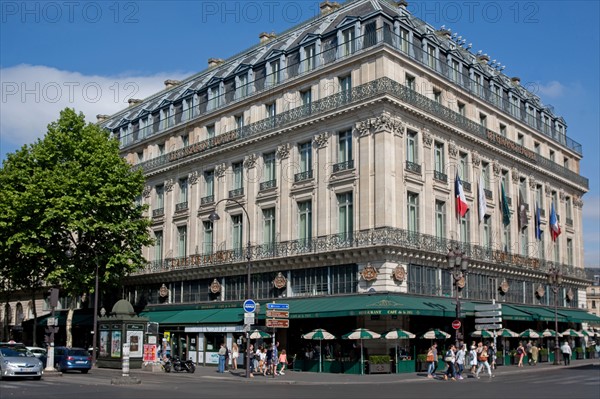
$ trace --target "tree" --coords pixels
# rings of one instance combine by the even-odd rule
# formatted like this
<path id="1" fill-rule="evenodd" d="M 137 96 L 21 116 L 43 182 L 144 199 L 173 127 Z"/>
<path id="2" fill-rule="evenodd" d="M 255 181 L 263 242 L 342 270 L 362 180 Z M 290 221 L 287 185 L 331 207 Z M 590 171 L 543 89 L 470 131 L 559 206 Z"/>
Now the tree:
<path id="1" fill-rule="evenodd" d="M 44 138 L 8 157 L 0 172 L 0 180 L 3 199 L 0 200 L 0 230 L 7 226 L 7 231 L 0 233 L 0 238 L 8 240 L 6 245 L 0 245 L 0 270 L 14 279 L 18 276 L 32 274 L 46 283 L 61 285 L 61 296 L 79 297 L 84 292 L 93 291 L 95 274 L 98 269 L 100 283 L 104 288 L 118 285 L 123 277 L 145 264 L 140 248 L 153 244 L 149 232 L 150 220 L 142 215 L 145 209 L 137 200 L 141 195 L 145 179 L 140 171 L 134 171 L 120 155 L 118 141 L 94 124 L 86 124 L 83 115 L 67 108 L 61 112 L 59 120 L 48 125 L 48 131 Z M 16 187 L 3 183 L 20 182 Z M 13 212 L 7 209 L 19 204 Z"/>

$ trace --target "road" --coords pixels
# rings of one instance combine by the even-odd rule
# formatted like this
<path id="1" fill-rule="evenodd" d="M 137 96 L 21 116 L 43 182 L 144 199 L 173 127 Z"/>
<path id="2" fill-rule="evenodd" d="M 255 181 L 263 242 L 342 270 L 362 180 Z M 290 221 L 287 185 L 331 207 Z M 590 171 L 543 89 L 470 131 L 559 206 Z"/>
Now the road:
<path id="1" fill-rule="evenodd" d="M 470 378 L 460 381 L 429 380 L 420 374 L 347 376 L 339 375 L 316 375 L 312 373 L 287 372 L 285 376 L 274 379 L 261 376 L 248 380 L 234 374 L 219 374 L 214 372 L 214 368 L 200 368 L 196 374 L 154 373 L 135 371 L 131 373 L 143 382 L 138 385 L 112 385 L 110 379 L 120 376 L 119 371 L 99 369 L 93 370 L 88 374 L 69 373 L 59 377 L 45 377 L 42 381 L 22 380 L 5 380 L 0 383 L 0 398 L 37 399 L 59 398 L 108 399 L 129 399 L 236 398 L 333 398 L 437 398 L 486 399 L 493 398 L 600 399 L 600 365 L 597 361 L 565 368 L 559 366 L 540 368 L 499 368 L 492 379 L 484 376 L 479 380 Z"/>

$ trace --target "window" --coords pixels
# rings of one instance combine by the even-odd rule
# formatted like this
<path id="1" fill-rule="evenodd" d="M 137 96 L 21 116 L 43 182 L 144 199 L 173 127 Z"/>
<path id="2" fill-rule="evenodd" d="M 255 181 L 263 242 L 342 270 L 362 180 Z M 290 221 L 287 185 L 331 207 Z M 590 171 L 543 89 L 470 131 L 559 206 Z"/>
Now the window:
<path id="1" fill-rule="evenodd" d="M 217 108 L 220 104 L 219 105 L 220 98 L 219 100 L 220 94 L 220 85 L 219 87 L 218 85 L 208 89 L 208 99 L 207 110 L 211 110 Z"/>
<path id="2" fill-rule="evenodd" d="M 209 254 L 213 253 L 213 243 L 214 239 L 213 230 L 213 222 L 209 221 L 203 221 L 203 231 L 204 235 L 203 246 L 203 253 L 205 254 Z"/>
<path id="3" fill-rule="evenodd" d="M 484 114 L 480 114 L 479 117 L 480 125 L 484 127 L 487 127 L 487 116 Z"/>
<path id="4" fill-rule="evenodd" d="M 216 137 L 215 136 L 215 125 L 209 125 L 206 127 L 207 131 L 207 137 L 208 139 Z"/>
<path id="5" fill-rule="evenodd" d="M 185 208 L 187 208 L 188 200 L 188 179 L 189 178 L 185 177 L 179 179 L 179 200 L 178 205 L 184 205 Z M 176 208 L 180 208 L 179 206 Z"/>
<path id="6" fill-rule="evenodd" d="M 186 134 L 181 136 L 182 141 L 182 145 L 183 147 L 187 147 L 189 144 L 189 135 Z"/>
<path id="7" fill-rule="evenodd" d="M 442 100 L 442 92 L 439 90 L 434 90 L 433 93 L 434 101 L 441 104 Z"/>
<path id="8" fill-rule="evenodd" d="M 162 261 L 163 257 L 163 232 L 161 231 L 156 231 L 154 234 L 155 238 L 154 251 L 154 260 L 157 261 Z"/>
<path id="9" fill-rule="evenodd" d="M 559 242 L 558 240 L 554 243 L 553 248 L 554 258 L 554 262 L 559 263 L 560 263 L 560 255 L 559 246 Z"/>
<path id="10" fill-rule="evenodd" d="M 510 113 L 517 118 L 520 117 L 520 102 L 517 96 L 510 96 Z"/>
<path id="11" fill-rule="evenodd" d="M 214 197 L 214 170 L 204 171 L 204 188 L 205 196 L 208 197 Z"/>
<path id="12" fill-rule="evenodd" d="M 342 37 L 341 52 L 340 57 L 344 57 L 354 53 L 355 49 L 355 32 L 354 27 L 347 29 L 342 32 Z"/>
<path id="13" fill-rule="evenodd" d="M 138 163 L 140 163 L 144 161 L 144 156 L 143 151 L 139 151 L 138 153 L 137 151 L 137 155 Z"/>
<path id="14" fill-rule="evenodd" d="M 280 82 L 280 60 L 276 60 L 269 62 L 268 67 L 267 85 L 270 86 L 281 83 Z"/>
<path id="15" fill-rule="evenodd" d="M 511 226 L 510 224 L 506 226 L 502 225 L 503 227 L 502 245 L 505 252 L 509 252 L 511 249 L 511 232 L 510 228 Z"/>
<path id="16" fill-rule="evenodd" d="M 446 235 L 446 211 L 445 202 L 443 201 L 436 200 L 435 205 L 436 218 L 435 219 L 435 225 L 436 237 L 439 239 L 445 239 Z"/>
<path id="17" fill-rule="evenodd" d="M 564 156 L 563 162 L 563 166 L 568 169 L 569 167 L 569 158 L 565 157 Z"/>
<path id="18" fill-rule="evenodd" d="M 504 187 L 506 196 L 507 196 L 507 200 L 509 201 L 509 205 L 511 205 L 510 195 L 511 191 L 511 186 L 508 174 L 509 172 L 506 170 L 502 170 L 501 175 L 501 182 Z"/>
<path id="19" fill-rule="evenodd" d="M 427 49 L 427 64 L 430 68 L 435 69 L 436 69 L 436 48 L 428 44 Z"/>
<path id="20" fill-rule="evenodd" d="M 537 185 L 536 188 L 536 203 L 537 207 L 541 210 L 545 210 L 544 209 L 543 203 L 544 205 L 543 196 L 543 189 L 542 185 Z"/>
<path id="21" fill-rule="evenodd" d="M 246 97 L 248 94 L 248 78 L 247 74 L 243 74 L 236 77 L 236 97 L 237 99 Z"/>
<path id="22" fill-rule="evenodd" d="M 409 40 L 410 42 L 409 35 L 409 31 L 403 28 L 400 28 L 400 37 L 401 41 L 400 46 L 400 50 L 405 53 L 408 53 L 409 47 Z"/>
<path id="23" fill-rule="evenodd" d="M 529 105 L 526 107 L 527 119 L 528 124 L 533 125 L 535 125 L 535 112 L 536 114 L 534 107 L 533 107 Z"/>
<path id="24" fill-rule="evenodd" d="M 187 226 L 179 226 L 177 227 L 178 239 L 178 256 L 181 257 L 186 257 L 187 255 Z"/>
<path id="25" fill-rule="evenodd" d="M 439 142 L 435 142 L 434 147 L 434 171 L 437 172 L 436 177 L 439 173 L 444 174 L 445 170 L 444 149 L 444 144 Z"/>
<path id="26" fill-rule="evenodd" d="M 267 117 L 270 118 L 274 118 L 276 115 L 276 103 L 274 102 L 266 105 L 266 109 Z"/>
<path id="27" fill-rule="evenodd" d="M 409 130 L 407 134 L 407 161 L 413 163 L 418 163 L 418 151 L 417 132 Z"/>
<path id="28" fill-rule="evenodd" d="M 573 266 L 574 264 L 574 258 L 573 245 L 573 241 L 571 238 L 567 238 L 567 263 L 569 266 Z"/>
<path id="29" fill-rule="evenodd" d="M 405 85 L 410 89 L 414 91 L 416 87 L 415 81 L 415 77 L 411 75 L 407 74 L 405 76 Z"/>
<path id="30" fill-rule="evenodd" d="M 312 100 L 311 90 L 309 89 L 310 90 L 302 91 L 300 92 L 302 104 L 304 106 L 308 106 L 311 104 Z"/>
<path id="31" fill-rule="evenodd" d="M 338 227 L 339 235 L 341 240 L 349 240 L 352 238 L 353 228 L 353 196 L 351 192 L 347 192 L 349 193 L 337 194 L 338 208 Z"/>
<path id="32" fill-rule="evenodd" d="M 528 238 L 528 230 L 526 229 L 520 229 L 519 233 L 520 237 L 520 241 L 521 245 L 520 250 L 520 254 L 523 256 L 528 256 L 528 249 L 529 245 Z"/>
<path id="33" fill-rule="evenodd" d="M 483 227 L 483 232 L 482 243 L 481 243 L 485 248 L 490 249 L 491 249 L 492 245 L 492 235 L 491 218 L 489 215 L 485 215 L 482 223 Z"/>
<path id="34" fill-rule="evenodd" d="M 341 94 L 341 100 L 345 102 L 351 100 L 351 97 L 352 83 L 350 74 L 339 78 L 339 82 Z"/>
<path id="35" fill-rule="evenodd" d="M 162 210 L 164 214 L 164 185 L 158 185 L 155 187 L 156 193 L 156 203 L 155 210 Z"/>
<path id="36" fill-rule="evenodd" d="M 308 172 L 312 170 L 312 149 L 311 142 L 307 142 L 299 145 L 300 167 L 300 172 Z"/>
<path id="37" fill-rule="evenodd" d="M 164 143 L 162 144 L 158 144 L 158 155 L 160 156 L 164 155 L 165 151 L 165 145 Z"/>
<path id="38" fill-rule="evenodd" d="M 264 176 L 263 177 L 263 182 L 275 182 L 276 178 L 276 173 L 275 164 L 276 160 L 275 156 L 275 152 L 271 152 L 263 155 L 264 166 L 263 169 Z"/>
<path id="39" fill-rule="evenodd" d="M 243 189 L 243 162 L 240 161 L 232 164 L 233 176 L 233 184 L 232 189 L 234 190 Z"/>
<path id="40" fill-rule="evenodd" d="M 524 135 L 519 133 L 517 136 L 517 143 L 522 146 L 524 146 Z"/>
<path id="41" fill-rule="evenodd" d="M 463 243 L 467 243 L 467 244 L 471 242 L 470 237 L 470 217 L 471 213 L 467 212 L 464 217 L 460 218 L 460 238 Z"/>
<path id="42" fill-rule="evenodd" d="M 491 189 L 490 174 L 490 167 L 489 163 L 485 162 L 482 162 L 482 172 L 484 183 L 484 189 L 489 190 Z"/>
<path id="43" fill-rule="evenodd" d="M 545 250 L 544 237 L 544 233 L 542 230 L 540 239 L 538 243 L 538 255 L 539 259 L 544 260 L 545 258 Z"/>
<path id="44" fill-rule="evenodd" d="M 407 197 L 408 230 L 411 232 L 417 233 L 420 231 L 419 226 L 419 197 L 417 193 L 408 192 Z"/>
<path id="45" fill-rule="evenodd" d="M 551 150 L 549 152 L 549 157 L 552 162 L 556 162 L 556 156 L 555 151 Z"/>
<path id="46" fill-rule="evenodd" d="M 234 117 L 235 121 L 235 128 L 240 130 L 243 129 L 244 125 L 244 120 L 243 115 L 238 115 Z"/>
<path id="47" fill-rule="evenodd" d="M 305 67 L 304 71 L 309 71 L 313 70 L 316 66 L 316 53 L 315 44 L 314 44 L 307 46 L 305 49 L 305 57 L 306 55 L 305 63 Z"/>
<path id="48" fill-rule="evenodd" d="M 565 203 L 567 223 L 568 224 L 569 224 L 569 219 L 572 226 L 573 213 L 572 210 L 572 205 L 571 198 L 569 197 L 565 197 Z"/>
<path id="49" fill-rule="evenodd" d="M 466 153 L 460 152 L 459 155 L 459 175 L 462 181 L 469 181 L 469 173 L 468 154 Z"/>
<path id="50" fill-rule="evenodd" d="M 460 83 L 460 64 L 457 60 L 452 60 L 451 65 L 451 77 L 454 82 Z"/>
<path id="51" fill-rule="evenodd" d="M 241 214 L 231 216 L 232 222 L 232 242 L 233 250 L 237 252 L 240 257 L 242 252 L 243 228 L 243 224 L 242 214 Z"/>
<path id="52" fill-rule="evenodd" d="M 484 90 L 483 81 L 483 77 L 479 74 L 474 72 L 473 76 L 475 89 L 476 94 L 480 96 L 481 97 L 483 97 L 483 88 Z"/>
<path id="53" fill-rule="evenodd" d="M 352 130 L 348 130 L 338 133 L 338 163 L 347 163 L 352 161 Z"/>
<path id="54" fill-rule="evenodd" d="M 298 202 L 298 237 L 301 245 L 306 246 L 310 245 L 310 242 L 312 238 L 312 203 L 309 199 L 309 201 Z"/>
<path id="55" fill-rule="evenodd" d="M 276 229 L 275 222 L 275 208 L 263 209 L 263 248 L 268 251 L 274 250 L 275 243 L 276 237 L 275 233 Z"/>
<path id="56" fill-rule="evenodd" d="M 466 105 L 464 103 L 460 102 L 458 102 L 458 113 L 463 116 L 466 116 Z"/>
<path id="57" fill-rule="evenodd" d="M 507 129 L 506 125 L 502 124 L 501 123 L 499 127 L 500 131 L 500 134 L 505 137 L 507 137 Z"/>
<path id="58" fill-rule="evenodd" d="M 501 92 L 499 87 L 497 85 L 491 84 L 493 85 L 490 85 L 491 92 L 491 96 L 490 97 L 491 101 L 494 105 L 501 106 L 502 100 Z"/>
<path id="59" fill-rule="evenodd" d="M 534 144 L 534 150 L 537 154 L 541 154 L 541 147 L 540 143 L 536 142 Z"/>

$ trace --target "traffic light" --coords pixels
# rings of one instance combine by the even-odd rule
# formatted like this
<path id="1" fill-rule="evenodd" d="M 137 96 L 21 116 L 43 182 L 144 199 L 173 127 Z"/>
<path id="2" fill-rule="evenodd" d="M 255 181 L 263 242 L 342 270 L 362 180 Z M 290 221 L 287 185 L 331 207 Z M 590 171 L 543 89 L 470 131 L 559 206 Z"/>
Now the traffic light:
<path id="1" fill-rule="evenodd" d="M 48 296 L 47 300 L 50 307 L 53 308 L 57 307 L 59 298 L 59 289 L 57 288 L 50 288 L 48 291 Z"/>

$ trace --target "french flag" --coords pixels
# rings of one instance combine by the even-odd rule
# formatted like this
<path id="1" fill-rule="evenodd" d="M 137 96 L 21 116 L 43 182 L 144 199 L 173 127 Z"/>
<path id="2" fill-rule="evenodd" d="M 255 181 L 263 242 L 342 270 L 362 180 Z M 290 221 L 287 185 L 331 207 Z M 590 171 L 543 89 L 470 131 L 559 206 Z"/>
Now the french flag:
<path id="1" fill-rule="evenodd" d="M 462 218 L 466 214 L 469 209 L 465 196 L 462 184 L 457 171 L 455 181 L 456 210 L 457 214 Z"/>
<path id="2" fill-rule="evenodd" d="M 555 210 L 554 205 L 552 201 L 551 208 L 551 212 L 549 222 L 551 233 L 552 240 L 555 241 L 561 233 L 561 229 L 558 220 Z"/>

